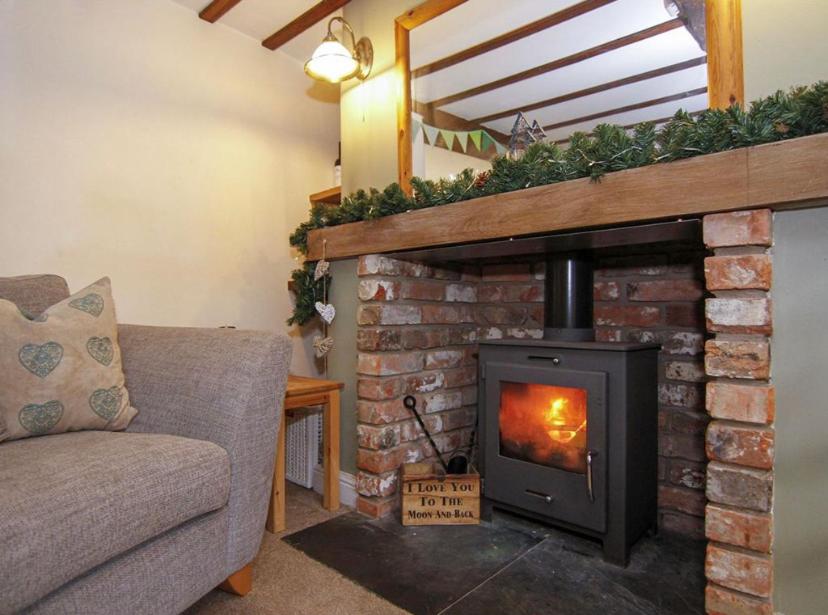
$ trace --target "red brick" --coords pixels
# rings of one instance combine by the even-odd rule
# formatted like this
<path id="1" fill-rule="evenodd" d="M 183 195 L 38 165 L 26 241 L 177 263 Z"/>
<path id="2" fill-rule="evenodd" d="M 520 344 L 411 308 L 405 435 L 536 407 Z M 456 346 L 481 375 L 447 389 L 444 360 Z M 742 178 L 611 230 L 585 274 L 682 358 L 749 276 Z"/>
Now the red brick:
<path id="1" fill-rule="evenodd" d="M 414 372 L 422 370 L 425 363 L 425 358 L 422 352 L 409 351 L 396 353 L 370 354 L 359 352 L 357 370 L 359 374 L 378 376 L 394 375 Z"/>
<path id="2" fill-rule="evenodd" d="M 401 275 L 408 277 L 419 278 L 426 278 L 434 276 L 434 270 L 430 267 L 421 263 L 418 263 L 406 261 L 400 261 Z"/>
<path id="3" fill-rule="evenodd" d="M 445 375 L 445 383 L 448 388 L 468 385 L 477 383 L 477 368 L 472 366 L 455 369 L 446 370 Z"/>
<path id="4" fill-rule="evenodd" d="M 666 508 L 676 510 L 691 515 L 701 517 L 704 515 L 706 499 L 703 492 L 696 490 L 664 485 L 659 485 L 658 492 L 658 504 L 659 508 Z"/>
<path id="5" fill-rule="evenodd" d="M 669 271 L 668 264 L 669 260 L 667 254 L 647 254 L 645 255 L 637 255 L 608 257 L 601 259 L 595 273 L 596 278 L 609 277 L 652 276 L 663 275 Z"/>
<path id="6" fill-rule="evenodd" d="M 665 378 L 672 380 L 676 380 L 690 382 L 704 382 L 706 379 L 703 363 L 692 361 L 668 361 L 665 366 Z"/>
<path id="7" fill-rule="evenodd" d="M 420 307 L 412 305 L 386 304 L 359 305 L 357 319 L 359 325 L 390 325 L 417 324 L 424 322 Z M 425 310 L 425 306 L 421 309 Z"/>
<path id="8" fill-rule="evenodd" d="M 773 564 L 771 558 L 765 555 L 733 550 L 727 547 L 708 543 L 705 565 L 705 572 L 708 580 L 725 587 L 755 596 L 768 598 L 772 595 L 773 585 Z"/>
<path id="9" fill-rule="evenodd" d="M 458 265 L 456 266 L 452 266 L 432 267 L 432 274 L 435 279 L 455 281 L 462 279 L 462 267 Z"/>
<path id="10" fill-rule="evenodd" d="M 445 300 L 449 302 L 457 302 L 472 303 L 477 301 L 477 286 L 466 284 L 448 284 L 445 289 Z"/>
<path id="11" fill-rule="evenodd" d="M 379 255 L 366 255 L 359 257 L 357 274 L 360 276 L 373 275 L 386 275 L 395 276 L 400 275 L 401 269 L 401 262 Z"/>
<path id="12" fill-rule="evenodd" d="M 709 413 L 715 418 L 769 424 L 773 422 L 775 413 L 775 392 L 773 387 L 765 384 L 757 385 L 748 385 L 717 381 L 707 383 L 706 406 Z"/>
<path id="13" fill-rule="evenodd" d="M 658 404 L 691 409 L 702 409 L 704 405 L 703 400 L 703 390 L 700 385 L 679 383 L 662 383 L 658 385 Z"/>
<path id="14" fill-rule="evenodd" d="M 665 307 L 665 323 L 670 326 L 685 327 L 699 327 L 704 321 L 702 305 L 698 302 L 692 303 L 676 303 L 670 304 Z"/>
<path id="15" fill-rule="evenodd" d="M 446 375 L 442 372 L 437 371 L 435 372 L 425 372 L 409 376 L 403 377 L 403 391 L 408 394 L 432 392 L 443 387 L 446 383 Z"/>
<path id="16" fill-rule="evenodd" d="M 399 507 L 399 497 L 392 496 L 381 498 L 358 496 L 357 507 L 358 512 L 373 518 L 378 518 L 390 515 Z"/>
<path id="17" fill-rule="evenodd" d="M 620 296 L 620 287 L 617 281 L 595 281 L 593 288 L 593 298 L 597 301 L 612 301 L 617 300 Z"/>
<path id="18" fill-rule="evenodd" d="M 764 340 L 717 340 L 708 340 L 705 344 L 705 367 L 708 375 L 713 376 L 748 379 L 768 379 L 770 371 L 770 354 L 768 342 Z"/>
<path id="19" fill-rule="evenodd" d="M 426 369 L 437 369 L 458 367 L 463 364 L 466 356 L 464 351 L 460 349 L 439 349 L 426 352 L 425 365 Z"/>
<path id="20" fill-rule="evenodd" d="M 506 264 L 483 265 L 481 272 L 481 276 L 484 281 L 527 281 L 532 278 L 531 269 L 531 265 L 527 263 L 510 263 Z"/>
<path id="21" fill-rule="evenodd" d="M 770 300 L 763 298 L 717 298 L 708 298 L 705 303 L 705 312 L 708 331 L 715 332 L 741 334 L 770 334 L 772 330 L 771 311 Z"/>
<path id="22" fill-rule="evenodd" d="M 462 313 L 459 306 L 438 304 L 436 305 L 424 305 L 420 308 L 422 315 L 422 322 L 432 324 L 453 324 L 462 322 Z"/>
<path id="23" fill-rule="evenodd" d="M 708 500 L 712 502 L 763 512 L 770 511 L 772 499 L 773 479 L 773 473 L 766 471 L 712 461 L 708 464 L 707 471 L 706 492 Z"/>
<path id="24" fill-rule="evenodd" d="M 669 466 L 669 474 L 670 482 L 676 485 L 690 489 L 699 490 L 703 490 L 705 485 L 706 475 L 706 464 L 688 461 L 680 459 L 671 459 Z"/>
<path id="25" fill-rule="evenodd" d="M 754 245 L 770 246 L 772 242 L 771 230 L 772 214 L 770 209 L 743 211 L 708 215 L 703 218 L 703 238 L 705 245 L 711 248 Z"/>
<path id="26" fill-rule="evenodd" d="M 657 307 L 649 306 L 611 305 L 596 305 L 594 311 L 594 321 L 598 325 L 647 327 L 659 324 L 661 320 L 661 310 Z"/>
<path id="27" fill-rule="evenodd" d="M 751 426 L 715 420 L 708 427 L 706 437 L 706 450 L 709 459 L 763 469 L 772 469 L 774 460 L 774 431 L 766 427 Z"/>
<path id="28" fill-rule="evenodd" d="M 410 418 L 410 412 L 404 406 L 401 399 L 371 401 L 359 399 L 356 404 L 358 420 L 363 423 L 378 425 L 392 423 Z"/>
<path id="29" fill-rule="evenodd" d="M 360 377 L 357 382 L 357 389 L 358 397 L 362 399 L 373 400 L 384 400 L 393 399 L 399 396 L 402 392 L 402 381 L 400 377 L 388 378 L 376 378 Z"/>
<path id="30" fill-rule="evenodd" d="M 627 296 L 630 301 L 695 301 L 701 298 L 704 292 L 701 282 L 694 279 L 678 279 L 674 280 L 660 280 L 633 282 L 627 285 Z"/>
<path id="31" fill-rule="evenodd" d="M 701 436 L 705 433 L 709 419 L 707 415 L 698 412 L 678 411 L 671 411 L 671 432 L 676 433 Z"/>
<path id="32" fill-rule="evenodd" d="M 732 591 L 712 584 L 708 584 L 705 591 L 705 610 L 708 615 L 773 615 L 773 608 L 771 603 L 767 600 Z"/>
<path id="33" fill-rule="evenodd" d="M 426 349 L 445 346 L 449 344 L 449 332 L 447 328 L 437 329 L 427 329 L 408 327 L 403 329 L 400 335 L 401 339 L 401 347 L 405 349 Z M 388 348 L 389 351 L 395 348 Z"/>
<path id="34" fill-rule="evenodd" d="M 753 289 L 769 290 L 772 282 L 772 264 L 771 257 L 766 254 L 752 254 L 750 255 L 738 255 L 716 256 L 706 258 L 704 263 L 707 290 Z"/>
<path id="35" fill-rule="evenodd" d="M 661 513 L 660 518 L 659 529 L 688 536 L 694 539 L 704 539 L 704 520 L 700 517 L 689 515 L 683 513 L 666 510 Z"/>
<path id="36" fill-rule="evenodd" d="M 710 540 L 737 546 L 764 553 L 770 553 L 773 539 L 773 523 L 771 515 L 723 507 L 715 504 L 708 504 L 705 515 L 705 535 Z"/>
<path id="37" fill-rule="evenodd" d="M 363 424 L 357 425 L 357 434 L 359 447 L 373 450 L 385 450 L 394 448 L 400 444 L 400 438 L 399 427 L 395 425 L 376 426 Z"/>
<path id="38" fill-rule="evenodd" d="M 426 394 L 420 397 L 419 396 L 418 403 L 419 412 L 424 413 L 435 413 L 458 408 L 462 406 L 462 392 L 457 389 L 452 390 L 447 390 Z"/>
<path id="39" fill-rule="evenodd" d="M 359 471 L 356 477 L 356 489 L 359 494 L 363 496 L 386 497 L 395 494 L 397 490 L 398 472 L 394 471 L 377 475 Z"/>
<path id="40" fill-rule="evenodd" d="M 448 345 L 459 345 L 476 343 L 478 339 L 478 332 L 476 326 L 454 326 L 448 329 Z"/>
<path id="41" fill-rule="evenodd" d="M 526 323 L 528 313 L 525 307 L 509 305 L 491 305 L 478 307 L 475 311 L 477 322 L 482 325 L 520 325 Z"/>
<path id="42" fill-rule="evenodd" d="M 595 332 L 595 340 L 599 342 L 619 342 L 623 341 L 623 332 L 621 329 L 605 327 L 596 327 Z"/>
<path id="43" fill-rule="evenodd" d="M 400 295 L 402 299 L 409 300 L 436 301 L 442 301 L 445 296 L 445 284 L 438 282 L 434 282 L 415 280 L 407 280 L 400 286 Z"/>
<path id="44" fill-rule="evenodd" d="M 639 340 L 643 342 L 654 341 L 661 341 L 663 353 L 676 355 L 685 355 L 694 356 L 702 353 L 704 349 L 704 337 L 702 333 L 694 332 L 679 331 L 677 332 L 668 332 L 659 336 L 651 336 L 643 335 L 639 336 Z M 647 339 L 650 337 L 654 339 Z"/>
<path id="45" fill-rule="evenodd" d="M 357 331 L 357 349 L 361 351 L 396 350 L 401 350 L 403 346 L 401 341 L 402 333 L 399 329 L 383 329 L 359 328 Z"/>
<path id="46" fill-rule="evenodd" d="M 703 439 L 696 435 L 676 434 L 665 434 L 661 433 L 658 438 L 658 442 L 660 454 L 666 457 L 674 457 L 701 462 L 706 460 Z"/>
<path id="47" fill-rule="evenodd" d="M 406 449 L 405 447 L 396 447 L 385 450 L 373 450 L 362 448 L 357 449 L 357 467 L 362 470 L 375 474 L 379 474 L 396 470 L 403 463 L 403 459 Z"/>
<path id="48" fill-rule="evenodd" d="M 358 292 L 359 299 L 363 301 L 386 301 L 395 300 L 399 297 L 400 285 L 398 281 L 382 279 L 367 279 L 359 281 Z"/>

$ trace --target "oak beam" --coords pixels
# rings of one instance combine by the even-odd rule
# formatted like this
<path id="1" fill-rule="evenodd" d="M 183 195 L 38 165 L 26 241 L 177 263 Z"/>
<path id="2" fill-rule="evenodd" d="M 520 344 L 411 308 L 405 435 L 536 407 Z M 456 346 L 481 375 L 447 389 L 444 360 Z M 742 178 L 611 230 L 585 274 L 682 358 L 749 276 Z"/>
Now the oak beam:
<path id="1" fill-rule="evenodd" d="M 556 70 L 653 37 L 684 26 L 680 19 L 673 19 L 642 30 L 570 55 L 520 72 L 512 75 L 429 102 L 436 107 L 443 106 L 481 94 Z"/>
<path id="2" fill-rule="evenodd" d="M 416 79 L 446 68 L 496 49 L 537 33 L 616 1 L 617 0 L 585 0 L 567 8 L 498 36 L 446 57 L 413 70 L 412 77 Z"/>
<path id="3" fill-rule="evenodd" d="M 271 50 L 277 49 L 348 3 L 350 0 L 323 0 L 261 42 L 263 46 Z"/>
<path id="4" fill-rule="evenodd" d="M 709 105 L 712 108 L 726 108 L 735 103 L 744 105 L 744 88 L 741 7 L 741 0 L 706 0 L 705 8 L 708 67 Z"/>
<path id="5" fill-rule="evenodd" d="M 615 115 L 656 105 L 679 100 L 703 94 L 707 92 L 707 87 L 703 87 L 687 91 L 631 104 L 613 109 L 571 119 L 553 124 L 550 124 L 543 127 L 544 130 L 553 130 L 587 121 Z"/>
<path id="6" fill-rule="evenodd" d="M 214 23 L 230 10 L 238 4 L 242 0 L 212 0 L 206 7 L 199 12 L 199 17 L 203 20 Z"/>
<path id="7" fill-rule="evenodd" d="M 705 56 L 696 58 L 612 81 L 555 97 L 473 119 L 472 122 L 482 123 L 516 115 L 519 112 L 528 112 L 609 90 L 657 77 L 662 76 L 704 64 L 706 60 Z"/>
<path id="8" fill-rule="evenodd" d="M 315 230 L 309 234 L 309 260 L 321 259 L 323 240 L 326 240 L 326 258 L 334 260 L 366 254 L 390 252 L 563 231 L 703 215 L 708 213 L 764 207 L 783 209 L 807 206 L 828 198 L 828 133 L 606 174 L 598 183 L 586 178 L 563 182 L 360 222 Z"/>
<path id="9" fill-rule="evenodd" d="M 466 0 L 426 0 L 426 1 L 404 13 L 396 18 L 395 22 L 405 29 L 409 31 L 468 1 Z"/>

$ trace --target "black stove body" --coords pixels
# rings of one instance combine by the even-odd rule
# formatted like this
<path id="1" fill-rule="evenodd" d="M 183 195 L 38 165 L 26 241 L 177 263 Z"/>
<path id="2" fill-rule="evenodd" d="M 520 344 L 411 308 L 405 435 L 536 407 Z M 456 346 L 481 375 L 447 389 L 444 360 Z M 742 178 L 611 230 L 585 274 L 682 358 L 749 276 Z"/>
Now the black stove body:
<path id="1" fill-rule="evenodd" d="M 595 343 L 592 325 L 592 267 L 589 253 L 557 254 L 547 265 L 545 332 L 543 340 L 496 340 L 480 342 L 479 365 L 479 459 L 486 499 L 494 505 L 590 535 L 602 541 L 605 560 L 626 566 L 631 545 L 647 530 L 656 526 L 657 492 L 657 344 Z"/>

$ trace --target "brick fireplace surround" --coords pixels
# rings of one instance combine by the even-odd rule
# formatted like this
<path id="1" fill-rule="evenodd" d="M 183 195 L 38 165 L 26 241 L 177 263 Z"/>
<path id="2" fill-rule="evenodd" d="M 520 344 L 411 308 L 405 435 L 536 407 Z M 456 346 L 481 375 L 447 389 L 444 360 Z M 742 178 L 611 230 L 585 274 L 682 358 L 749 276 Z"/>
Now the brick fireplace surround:
<path id="1" fill-rule="evenodd" d="M 706 539 L 707 612 L 726 614 L 772 614 L 772 513 L 774 393 L 769 383 L 771 319 L 771 210 L 756 210 L 705 216 L 703 223 L 704 246 L 671 246 L 669 250 L 602 255 L 596 263 L 594 290 L 596 339 L 606 341 L 656 341 L 661 343 L 658 380 L 659 416 L 659 518 L 660 528 Z M 523 263 L 439 268 L 371 255 L 359 260 L 358 363 L 358 510 L 380 517 L 395 509 L 399 464 L 422 459 L 430 454 L 422 432 L 401 402 L 403 395 L 414 394 L 439 447 L 446 452 L 468 442 L 476 414 L 478 339 L 541 337 L 543 324 L 543 264 Z"/>

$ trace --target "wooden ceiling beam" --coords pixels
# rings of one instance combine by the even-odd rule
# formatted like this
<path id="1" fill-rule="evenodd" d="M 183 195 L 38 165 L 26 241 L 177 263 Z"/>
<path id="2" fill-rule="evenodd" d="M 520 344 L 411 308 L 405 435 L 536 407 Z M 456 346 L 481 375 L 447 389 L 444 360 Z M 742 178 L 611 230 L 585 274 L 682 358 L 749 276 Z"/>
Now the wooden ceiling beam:
<path id="1" fill-rule="evenodd" d="M 585 0 L 548 16 L 525 25 L 436 61 L 412 70 L 412 78 L 417 78 L 425 76 L 517 41 L 609 4 L 617 0 Z"/>
<path id="2" fill-rule="evenodd" d="M 494 81 L 429 102 L 435 107 L 439 107 L 475 96 L 556 70 L 603 54 L 659 35 L 684 26 L 683 22 L 679 19 L 673 19 L 668 21 L 573 54 Z"/>
<path id="3" fill-rule="evenodd" d="M 616 108 L 556 123 L 543 126 L 543 130 L 553 130 L 583 122 L 610 116 L 669 102 L 671 102 L 707 93 L 707 87 L 703 87 L 671 95 L 661 97 Z"/>
<path id="4" fill-rule="evenodd" d="M 212 0 L 206 7 L 199 12 L 199 17 L 203 20 L 214 23 L 230 10 L 238 4 L 242 0 Z"/>
<path id="5" fill-rule="evenodd" d="M 350 0 L 322 0 L 282 28 L 261 42 L 263 46 L 271 50 L 277 49 L 348 3 Z"/>
<path id="6" fill-rule="evenodd" d="M 468 0 L 426 0 L 426 1 L 402 14 L 395 19 L 395 23 L 404 29 L 409 31 L 421 25 L 466 2 Z"/>
<path id="7" fill-rule="evenodd" d="M 495 113 L 470 120 L 476 123 L 482 123 L 516 115 L 519 111 L 525 113 L 608 90 L 676 72 L 697 66 L 705 64 L 706 56 L 696 58 L 627 77 L 558 96 L 541 101 Z"/>

